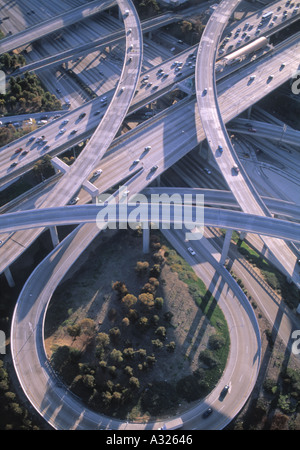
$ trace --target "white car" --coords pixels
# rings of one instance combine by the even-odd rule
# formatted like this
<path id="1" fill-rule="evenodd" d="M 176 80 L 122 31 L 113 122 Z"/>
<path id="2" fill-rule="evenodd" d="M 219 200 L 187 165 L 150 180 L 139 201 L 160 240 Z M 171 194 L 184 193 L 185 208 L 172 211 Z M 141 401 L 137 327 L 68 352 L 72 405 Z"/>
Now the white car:
<path id="1" fill-rule="evenodd" d="M 66 132 L 66 130 L 67 129 L 63 128 L 61 130 L 60 128 L 59 134 L 62 134 Z"/>
<path id="2" fill-rule="evenodd" d="M 188 250 L 192 256 L 195 256 L 196 254 L 192 247 L 188 247 Z"/>
<path id="3" fill-rule="evenodd" d="M 98 170 L 93 173 L 93 177 L 97 177 L 98 176 L 102 173 L 102 169 L 100 169 Z"/>

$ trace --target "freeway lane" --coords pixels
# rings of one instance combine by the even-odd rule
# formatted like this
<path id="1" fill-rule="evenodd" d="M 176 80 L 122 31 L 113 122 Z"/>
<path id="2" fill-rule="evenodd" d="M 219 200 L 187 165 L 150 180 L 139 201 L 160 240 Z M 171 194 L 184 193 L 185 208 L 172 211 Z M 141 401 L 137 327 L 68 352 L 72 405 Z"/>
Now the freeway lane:
<path id="1" fill-rule="evenodd" d="M 25 45 L 31 43 L 40 38 L 48 35 L 54 32 L 71 25 L 79 21 L 92 16 L 113 6 L 116 4 L 116 0 L 97 0 L 73 9 L 48 20 L 42 22 L 16 34 L 2 39 L 0 43 L 0 54 L 5 53 Z"/>
<path id="2" fill-rule="evenodd" d="M 14 213 L 0 215 L 0 230 L 7 232 L 32 228 L 37 228 L 48 226 L 64 225 L 95 222 L 98 214 L 110 213 L 111 210 L 105 206 L 99 204 L 97 205 L 83 205 L 37 209 Z M 209 207 L 204 209 L 204 226 L 210 226 L 220 228 L 235 229 L 260 235 L 265 235 L 296 242 L 300 242 L 300 223 L 297 223 L 265 216 L 256 216 L 242 212 L 236 211 L 231 211 Z M 139 199 L 140 204 L 139 208 L 133 199 L 129 198 L 128 207 L 128 214 L 134 219 L 141 214 L 141 219 L 137 222 L 149 221 L 161 224 L 168 224 L 165 220 L 164 215 L 165 213 L 160 204 L 155 202 L 155 198 L 151 203 L 144 203 Z M 196 215 L 195 206 L 191 205 L 185 205 L 182 209 L 182 203 L 174 204 L 170 204 L 170 211 L 171 223 L 179 224 L 184 224 L 191 229 L 200 224 L 194 222 Z M 112 222 L 122 220 L 123 210 L 119 210 L 117 206 L 110 217 Z M 122 202 L 122 195 L 118 200 Z M 124 221 L 128 218 L 124 216 Z M 155 210 L 157 205 L 158 211 Z M 202 208 L 200 204 L 199 210 Z M 178 190 L 180 194 L 180 188 Z"/>

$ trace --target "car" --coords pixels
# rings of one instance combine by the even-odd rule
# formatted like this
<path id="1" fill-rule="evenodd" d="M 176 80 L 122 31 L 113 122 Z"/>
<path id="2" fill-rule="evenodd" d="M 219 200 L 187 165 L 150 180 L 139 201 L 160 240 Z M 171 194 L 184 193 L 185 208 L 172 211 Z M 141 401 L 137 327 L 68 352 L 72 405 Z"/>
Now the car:
<path id="1" fill-rule="evenodd" d="M 300 266 L 300 259 L 298 259 L 297 261 L 297 265 L 298 263 Z"/>
<path id="2" fill-rule="evenodd" d="M 162 78 L 166 78 L 170 75 L 168 73 L 165 73 Z"/>
<path id="3" fill-rule="evenodd" d="M 139 163 L 140 161 L 140 159 L 137 159 L 133 161 L 134 166 L 135 165 Z"/>
<path id="4" fill-rule="evenodd" d="M 73 129 L 70 134 L 72 135 L 76 133 L 77 133 L 78 130 L 77 129 Z"/>
<path id="5" fill-rule="evenodd" d="M 22 153 L 22 155 L 26 155 L 29 151 L 28 150 L 24 150 Z"/>
<path id="6" fill-rule="evenodd" d="M 11 167 L 15 167 L 18 163 L 17 162 L 13 162 L 10 166 Z"/>
<path id="7" fill-rule="evenodd" d="M 75 204 L 79 201 L 79 197 L 75 197 L 71 199 L 69 203 L 70 205 L 74 205 Z"/>
<path id="8" fill-rule="evenodd" d="M 120 93 L 123 93 L 125 89 L 124 85 L 122 88 L 121 86 Z"/>
<path id="9" fill-rule="evenodd" d="M 59 134 L 62 134 L 66 132 L 66 130 L 67 129 L 63 128 L 61 130 L 60 128 Z"/>
<path id="10" fill-rule="evenodd" d="M 94 115 L 96 115 L 100 114 L 101 111 L 99 110 L 94 113 Z"/>
<path id="11" fill-rule="evenodd" d="M 17 148 L 19 149 L 16 149 L 14 153 L 17 154 L 21 152 L 22 150 L 22 148 Z"/>
<path id="12" fill-rule="evenodd" d="M 145 75 L 142 79 L 142 81 L 145 81 L 149 79 L 149 75 Z"/>
<path id="13" fill-rule="evenodd" d="M 31 142 L 35 140 L 35 136 L 31 136 L 28 141 L 29 142 Z"/>
<path id="14" fill-rule="evenodd" d="M 157 88 L 160 86 L 156 85 L 152 87 L 152 91 L 153 90 L 159 89 Z"/>
<path id="15" fill-rule="evenodd" d="M 219 152 L 223 152 L 223 148 L 221 144 L 219 144 L 218 147 Z"/>
<path id="16" fill-rule="evenodd" d="M 203 96 L 207 94 L 207 88 L 205 88 L 202 93 Z"/>
<path id="17" fill-rule="evenodd" d="M 212 413 L 213 411 L 211 407 L 210 407 L 203 413 L 202 417 L 205 418 L 209 417 Z"/>
<path id="18" fill-rule="evenodd" d="M 147 151 L 151 150 L 152 147 L 150 146 L 146 146 L 144 150 Z"/>
<path id="19" fill-rule="evenodd" d="M 129 64 L 131 61 L 132 63 L 132 59 L 131 55 L 128 59 Z"/>
<path id="20" fill-rule="evenodd" d="M 44 150 L 48 150 L 50 147 L 50 145 L 46 145 L 44 148 Z"/>
<path id="21" fill-rule="evenodd" d="M 128 17 L 129 15 L 129 11 L 127 8 L 124 12 L 124 17 Z"/>
<path id="22" fill-rule="evenodd" d="M 62 125 L 64 125 L 68 124 L 69 120 L 70 119 L 65 119 L 64 121 L 63 119 Z"/>
<path id="23" fill-rule="evenodd" d="M 182 75 L 182 72 L 178 72 L 176 75 L 176 77 L 178 77 Z"/>
<path id="24" fill-rule="evenodd" d="M 252 132 L 256 132 L 257 130 L 254 128 L 249 128 L 248 131 Z"/>
<path id="25" fill-rule="evenodd" d="M 196 254 L 192 247 L 188 247 L 188 250 L 192 256 L 195 256 Z"/>
<path id="26" fill-rule="evenodd" d="M 103 172 L 102 169 L 100 169 L 96 170 L 93 174 L 93 177 L 97 177 L 98 176 Z"/>
<path id="27" fill-rule="evenodd" d="M 79 119 L 81 119 L 85 117 L 86 115 L 87 114 L 83 112 L 83 114 L 82 112 L 79 116 Z"/>
<path id="28" fill-rule="evenodd" d="M 211 174 L 211 170 L 207 168 L 204 168 L 204 170 L 207 174 Z"/>
<path id="29" fill-rule="evenodd" d="M 156 171 L 158 169 L 158 165 L 154 165 L 150 170 L 152 172 Z"/>
<path id="30" fill-rule="evenodd" d="M 122 194 L 122 197 L 126 197 L 129 193 L 130 191 L 129 190 L 125 190 Z"/>
<path id="31" fill-rule="evenodd" d="M 222 390 L 220 394 L 219 398 L 221 401 L 224 400 L 224 399 L 229 391 L 230 386 L 228 385 L 230 384 L 226 384 Z"/>
<path id="32" fill-rule="evenodd" d="M 106 102 L 107 100 L 107 96 L 103 96 L 100 101 L 102 102 Z"/>
<path id="33" fill-rule="evenodd" d="M 233 169 L 237 174 L 239 171 L 239 167 L 236 165 L 235 166 L 234 164 Z"/>

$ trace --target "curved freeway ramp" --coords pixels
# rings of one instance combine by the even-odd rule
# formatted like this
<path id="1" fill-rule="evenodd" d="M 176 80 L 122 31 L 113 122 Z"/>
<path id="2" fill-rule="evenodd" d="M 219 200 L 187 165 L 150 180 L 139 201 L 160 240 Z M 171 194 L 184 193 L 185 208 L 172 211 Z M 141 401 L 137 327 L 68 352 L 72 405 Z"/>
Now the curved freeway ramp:
<path id="1" fill-rule="evenodd" d="M 121 126 L 125 118 L 136 90 L 140 75 L 143 51 L 143 38 L 139 18 L 131 0 L 118 0 L 118 4 L 124 20 L 126 39 L 126 45 L 124 61 L 122 72 L 116 89 L 109 106 L 94 133 L 86 146 L 74 163 L 53 189 L 41 207 L 56 206 L 66 204 L 71 198 L 81 187 L 83 183 L 108 149 Z"/>
<path id="2" fill-rule="evenodd" d="M 150 423 L 125 423 L 105 417 L 92 411 L 80 402 L 59 380 L 49 365 L 44 347 L 43 328 L 47 307 L 54 291 L 68 270 L 92 240 L 88 232 L 96 232 L 89 224 L 89 229 L 79 226 L 52 251 L 36 268 L 26 283 L 20 295 L 13 315 L 11 337 L 12 354 L 16 371 L 23 390 L 34 407 L 55 429 L 85 429 L 89 430 L 102 429 L 157 429 L 162 426 L 162 422 Z M 220 272 L 219 282 L 223 278 L 227 281 L 218 283 L 214 293 L 221 305 L 230 329 L 231 349 L 226 370 L 219 384 L 209 396 L 192 409 L 183 414 L 184 429 L 221 429 L 232 419 L 243 405 L 252 389 L 255 382 L 260 362 L 260 340 L 259 329 L 252 309 L 244 294 L 225 269 L 217 265 L 214 270 Z M 230 399 L 225 409 L 218 399 L 225 380 L 240 380 L 243 374 L 243 382 L 234 384 Z M 202 415 L 208 405 L 213 405 L 216 410 L 214 417 L 203 422 Z M 208 252 L 204 256 L 205 260 L 210 260 L 213 268 L 213 256 Z M 211 268 L 206 265 L 207 277 L 211 281 Z"/>
<path id="3" fill-rule="evenodd" d="M 227 183 L 243 211 L 250 214 L 272 216 L 252 184 L 246 172 L 243 168 L 230 141 L 219 107 L 215 75 L 215 68 L 216 54 L 220 38 L 230 17 L 241 0 L 228 1 L 223 0 L 212 15 L 202 36 L 198 49 L 195 78 L 198 109 L 205 134 L 213 155 Z M 298 277 L 295 271 L 296 257 L 284 242 L 276 241 L 272 238 L 264 237 L 263 241 L 275 258 L 276 264 L 281 271 L 299 287 L 300 285 Z"/>

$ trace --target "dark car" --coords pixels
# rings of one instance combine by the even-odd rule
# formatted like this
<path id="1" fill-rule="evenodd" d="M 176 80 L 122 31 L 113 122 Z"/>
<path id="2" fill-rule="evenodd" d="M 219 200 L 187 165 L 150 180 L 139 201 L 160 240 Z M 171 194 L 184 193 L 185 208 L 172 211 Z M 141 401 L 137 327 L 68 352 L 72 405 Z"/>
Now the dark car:
<path id="1" fill-rule="evenodd" d="M 15 167 L 17 164 L 17 162 L 13 162 L 10 166 L 11 167 Z"/>
<path id="2" fill-rule="evenodd" d="M 209 417 L 212 413 L 213 412 L 212 408 L 208 408 L 203 414 L 203 418 L 205 418 Z"/>
<path id="3" fill-rule="evenodd" d="M 86 113 L 82 113 L 79 115 L 79 119 L 81 119 L 85 117 L 86 115 Z"/>

